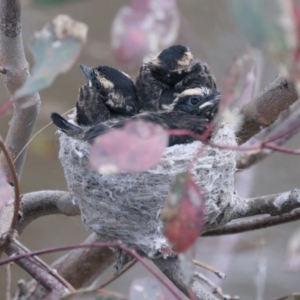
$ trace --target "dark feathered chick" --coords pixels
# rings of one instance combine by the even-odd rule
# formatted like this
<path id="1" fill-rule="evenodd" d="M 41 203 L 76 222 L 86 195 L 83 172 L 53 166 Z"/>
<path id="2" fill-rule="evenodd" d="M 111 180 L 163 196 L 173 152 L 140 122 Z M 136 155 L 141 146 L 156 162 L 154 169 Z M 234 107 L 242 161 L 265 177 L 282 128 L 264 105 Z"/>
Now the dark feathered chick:
<path id="1" fill-rule="evenodd" d="M 107 120 L 111 118 L 111 113 L 108 108 L 105 104 L 104 97 L 99 93 L 97 89 L 92 86 L 85 84 L 79 90 L 78 99 L 76 105 L 76 121 L 78 125 L 88 126 L 92 126 L 96 124 Z"/>
<path id="2" fill-rule="evenodd" d="M 202 134 L 208 126 L 217 112 L 220 96 L 216 90 L 212 90 L 205 88 L 198 88 L 184 91 L 184 92 L 177 96 L 174 102 L 162 111 L 141 113 L 129 118 L 122 120 L 115 119 L 114 121 L 104 122 L 88 128 L 83 128 L 72 124 L 56 113 L 51 113 L 51 118 L 54 124 L 62 131 L 68 135 L 75 138 L 92 143 L 96 137 L 106 132 L 111 128 L 122 128 L 129 120 L 136 120 L 149 121 L 158 124 L 166 129 L 186 129 L 198 134 Z M 193 139 L 187 136 L 170 136 L 169 142 L 169 146 L 176 144 L 191 142 Z"/>
<path id="3" fill-rule="evenodd" d="M 136 114 L 136 106 L 137 98 L 134 84 L 128 75 L 114 68 L 106 66 L 99 66 L 95 68 L 91 68 L 81 64 L 80 66 L 84 73 L 88 83 L 87 84 L 91 92 L 84 95 L 88 97 L 79 98 L 77 107 L 83 115 L 94 114 L 103 106 L 97 102 L 101 99 L 106 106 L 112 117 L 116 117 L 120 115 L 129 116 Z M 100 118 L 99 121 L 103 121 Z"/>
<path id="4" fill-rule="evenodd" d="M 204 86 L 210 89 L 217 89 L 214 77 L 207 65 L 195 60 L 189 48 L 181 45 L 175 45 L 164 50 L 149 62 L 146 63 L 140 68 L 139 73 L 136 79 L 136 87 L 139 100 L 139 111 L 156 111 L 159 109 L 163 109 L 163 105 L 171 104 L 176 97 L 174 94 L 182 92 L 187 89 Z"/>

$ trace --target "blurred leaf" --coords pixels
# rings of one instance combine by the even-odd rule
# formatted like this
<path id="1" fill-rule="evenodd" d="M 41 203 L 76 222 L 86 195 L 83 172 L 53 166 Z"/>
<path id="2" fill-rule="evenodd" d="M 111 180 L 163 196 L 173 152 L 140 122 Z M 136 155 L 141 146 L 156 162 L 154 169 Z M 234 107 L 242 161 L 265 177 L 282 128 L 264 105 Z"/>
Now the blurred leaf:
<path id="1" fill-rule="evenodd" d="M 173 295 L 162 286 L 159 281 L 153 278 L 138 278 L 133 281 L 130 287 L 129 296 L 130 300 L 171 300 L 175 299 Z"/>
<path id="2" fill-rule="evenodd" d="M 7 181 L 6 177 L 2 169 L 0 169 L 0 209 L 2 209 L 8 202 L 11 198 L 12 197 L 11 188 Z"/>
<path id="3" fill-rule="evenodd" d="M 166 200 L 165 205 L 162 211 L 162 219 L 164 223 L 164 233 L 177 252 L 184 252 L 191 247 L 198 237 L 204 224 L 204 201 L 199 188 L 193 179 L 191 174 L 187 172 L 177 174 L 171 188 L 170 194 Z"/>
<path id="4" fill-rule="evenodd" d="M 176 40 L 178 35 L 180 22 L 179 13 L 177 5 L 177 0 L 131 0 L 128 4 L 120 9 L 116 15 L 113 21 L 111 33 L 111 43 L 114 57 L 119 63 L 139 66 L 147 55 L 156 55 L 159 51 L 172 45 Z"/>
<path id="5" fill-rule="evenodd" d="M 293 294 L 282 297 L 277 299 L 278 300 L 300 300 L 300 293 L 293 293 Z"/>
<path id="6" fill-rule="evenodd" d="M 227 73 L 223 83 L 221 106 L 226 109 L 230 105 L 238 102 L 241 106 L 247 103 L 252 99 L 259 88 L 260 84 L 261 74 L 260 75 L 261 67 L 261 62 L 259 53 L 253 49 L 248 49 L 245 53 L 237 58 L 231 65 Z"/>
<path id="7" fill-rule="evenodd" d="M 108 291 L 101 289 L 102 290 L 90 291 L 80 291 L 75 293 L 69 294 L 59 299 L 63 300 L 126 300 L 128 299 L 124 297 L 113 292 Z"/>
<path id="8" fill-rule="evenodd" d="M 298 271 L 300 268 L 300 229 L 298 228 L 291 236 L 289 239 L 287 246 L 286 255 L 286 259 L 284 263 L 285 268 L 289 271 Z"/>
<path id="9" fill-rule="evenodd" d="M 237 26 L 244 34 L 252 46 L 265 50 L 279 61 L 284 61 L 286 58 L 286 53 L 287 47 L 282 30 L 279 26 L 281 24 L 276 24 L 275 19 L 272 19 L 269 8 L 278 6 L 278 2 L 265 0 L 230 0 L 230 9 L 237 24 Z"/>
<path id="10" fill-rule="evenodd" d="M 20 98 L 36 92 L 52 84 L 56 76 L 69 70 L 76 61 L 80 54 L 86 39 L 88 27 L 84 23 L 76 22 L 66 15 L 58 15 L 40 31 L 35 33 L 34 37 L 31 41 L 29 47 L 34 56 L 35 64 L 32 70 L 32 77 L 29 77 L 23 86 L 14 94 L 14 98 Z"/>
<path id="11" fill-rule="evenodd" d="M 139 121 L 134 122 L 130 122 L 121 129 L 113 129 L 97 138 L 90 151 L 90 162 L 93 168 L 104 174 L 109 174 L 121 172 L 141 172 L 155 166 L 159 161 L 168 143 L 168 134 L 163 128 L 155 124 Z"/>
<path id="12" fill-rule="evenodd" d="M 10 100 L 5 101 L 3 104 L 0 105 L 0 116 L 7 112 L 7 110 L 11 107 L 12 103 L 12 101 Z"/>

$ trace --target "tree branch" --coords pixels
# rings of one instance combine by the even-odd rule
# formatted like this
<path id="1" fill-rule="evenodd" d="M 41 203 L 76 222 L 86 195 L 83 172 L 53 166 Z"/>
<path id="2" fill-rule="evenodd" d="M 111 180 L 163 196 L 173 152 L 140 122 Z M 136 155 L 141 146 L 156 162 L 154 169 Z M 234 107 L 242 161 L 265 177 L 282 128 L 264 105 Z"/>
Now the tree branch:
<path id="1" fill-rule="evenodd" d="M 232 212 L 230 220 L 231 220 L 264 214 L 277 215 L 281 215 L 290 212 L 295 209 L 300 207 L 300 190 L 295 189 L 290 191 L 279 194 L 275 194 L 247 199 L 240 198 L 240 205 L 237 205 Z"/>
<path id="2" fill-rule="evenodd" d="M 107 247 L 95 248 L 91 247 L 91 248 L 72 250 L 54 262 L 51 266 L 55 270 L 76 289 L 88 286 L 116 260 L 115 254 Z M 19 294 L 21 294 L 21 289 L 25 288 L 26 293 L 22 292 L 22 296 L 17 299 L 27 299 L 37 300 L 46 296 L 47 292 L 41 284 L 36 285 L 36 280 L 32 280 L 19 287 Z M 95 233 L 92 233 L 82 244 L 89 244 L 99 242 L 99 239 Z"/>
<path id="3" fill-rule="evenodd" d="M 60 296 L 70 291 L 65 287 L 65 286 L 54 277 L 44 268 L 37 263 L 34 258 L 30 257 L 27 257 L 22 259 L 17 260 L 16 263 L 17 264 L 40 283 L 45 289 L 51 292 L 55 292 L 55 293 Z M 5 247 L 6 254 L 10 256 L 24 254 L 26 253 L 15 244 L 11 240 Z"/>
<path id="4" fill-rule="evenodd" d="M 33 192 L 22 195 L 21 204 L 22 218 L 18 222 L 16 228 L 20 234 L 29 223 L 40 217 L 47 215 L 56 214 L 63 214 L 67 216 L 73 216 L 80 215 L 79 207 L 72 202 L 72 195 L 70 192 L 60 191 L 40 191 L 36 192 Z"/>
<path id="5" fill-rule="evenodd" d="M 182 273 L 178 258 L 162 258 L 158 259 L 153 259 L 153 263 L 158 267 L 167 278 L 169 278 L 178 289 L 187 296 L 189 297 L 189 295 Z M 196 299 L 207 300 L 217 300 L 217 298 L 202 287 L 198 280 L 194 280 L 192 284 L 192 290 L 194 293 L 196 297 Z"/>
<path id="6" fill-rule="evenodd" d="M 242 128 L 237 132 L 237 136 L 239 144 L 243 144 L 252 137 L 263 129 L 269 126 L 275 122 L 281 112 L 285 110 L 299 98 L 294 84 L 291 80 L 287 79 L 280 75 L 276 77 L 276 79 L 267 86 L 264 90 L 259 93 L 257 97 L 247 104 L 240 111 L 244 118 L 244 122 Z"/>
<path id="7" fill-rule="evenodd" d="M 282 224 L 290 222 L 297 221 L 300 219 L 300 210 L 298 209 L 288 213 L 278 216 L 268 216 L 242 221 L 237 221 L 229 223 L 219 228 L 212 229 L 205 232 L 200 236 L 215 236 L 222 235 L 235 234 L 244 232 L 249 231 L 261 229 Z"/>
<path id="8" fill-rule="evenodd" d="M 53 263 L 52 266 L 54 268 L 70 283 L 76 288 L 79 288 L 87 286 L 90 284 L 101 274 L 116 260 L 116 256 L 110 249 L 106 247 L 98 248 L 79 249 L 73 250 L 68 253 Z M 89 244 L 99 242 L 99 239 L 95 233 L 93 233 L 81 244 Z"/>
<path id="9" fill-rule="evenodd" d="M 269 139 L 270 137 L 274 137 L 275 133 L 281 130 L 281 132 L 284 130 L 288 132 L 278 139 L 274 140 L 274 143 L 279 146 L 284 144 L 291 139 L 294 135 L 298 133 L 300 129 L 299 125 L 300 107 L 300 100 L 298 100 L 294 103 L 290 107 L 280 114 L 279 118 L 270 126 L 266 128 L 255 136 L 249 141 L 249 144 L 256 143 L 260 141 L 264 141 Z M 237 169 L 240 170 L 247 168 L 259 162 L 274 152 L 274 151 L 267 149 L 257 150 L 245 152 L 238 152 L 236 162 L 237 160 Z M 296 129 L 291 129 L 294 127 Z"/>
<path id="10" fill-rule="evenodd" d="M 19 0 L 1 0 L 0 5 L 0 65 L 5 72 L 2 76 L 5 84 L 11 97 L 12 97 L 16 90 L 20 88 L 29 76 L 28 65 L 25 56 L 23 46 L 21 28 L 21 9 Z M 16 157 L 28 142 L 32 134 L 40 107 L 40 99 L 37 93 L 24 98 L 12 100 L 14 108 L 13 114 L 6 140 L 6 144 L 7 148 L 10 152 L 13 159 Z M 27 151 L 23 151 L 15 163 L 17 174 L 20 179 Z M 8 178 L 9 182 L 12 182 L 9 166 L 2 155 L 0 161 Z M 25 109 L 23 104 L 28 104 Z"/>

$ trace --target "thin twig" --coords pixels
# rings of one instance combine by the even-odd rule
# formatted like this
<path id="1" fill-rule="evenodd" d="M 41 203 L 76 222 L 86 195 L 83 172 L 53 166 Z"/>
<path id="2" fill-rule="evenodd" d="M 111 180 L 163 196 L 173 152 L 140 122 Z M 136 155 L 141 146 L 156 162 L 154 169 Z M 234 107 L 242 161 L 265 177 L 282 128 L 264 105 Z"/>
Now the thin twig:
<path id="1" fill-rule="evenodd" d="M 221 279 L 225 279 L 226 277 L 226 275 L 224 273 L 217 270 L 211 266 L 204 263 L 196 260 L 194 258 L 193 262 L 194 264 L 203 268 L 213 273 Z"/>
<path id="2" fill-rule="evenodd" d="M 251 145 L 239 146 L 224 145 L 205 140 L 202 135 L 197 134 L 191 131 L 183 129 L 175 129 L 173 130 L 168 130 L 169 135 L 176 135 L 180 136 L 183 135 L 187 135 L 193 138 L 193 139 L 201 141 L 202 143 L 210 146 L 210 147 L 222 149 L 226 150 L 241 151 L 247 151 L 260 150 L 265 148 L 267 149 L 271 149 L 275 151 L 290 154 L 300 155 L 300 150 L 298 149 L 293 149 L 277 146 L 273 143 L 267 143 L 263 141 L 263 142 Z M 300 125 L 300 121 L 298 125 L 299 127 Z M 202 153 L 202 148 L 201 151 Z"/>
<path id="3" fill-rule="evenodd" d="M 25 151 L 28 146 L 36 136 L 40 133 L 45 129 L 49 127 L 49 126 L 53 124 L 52 120 L 51 122 L 50 122 L 36 132 L 29 140 L 20 151 L 16 157 L 15 156 L 14 162 L 16 162 L 20 155 Z M 74 107 L 70 109 L 61 115 L 63 116 L 70 112 L 70 111 L 74 110 Z"/>
<path id="4" fill-rule="evenodd" d="M 119 273 L 117 275 L 113 277 L 109 280 L 100 286 L 99 289 L 105 288 L 107 286 L 113 282 L 125 273 L 137 263 L 137 260 L 136 259 L 133 261 L 125 268 Z"/>
<path id="5" fill-rule="evenodd" d="M 76 289 L 67 281 L 55 270 L 49 266 L 37 256 L 33 256 L 33 257 L 38 264 L 42 267 L 50 274 L 54 277 L 72 292 L 76 292 Z M 30 253 L 30 250 L 27 248 L 22 244 L 15 238 L 12 239 L 12 240 L 17 247 L 25 252 Z"/>
<path id="6" fill-rule="evenodd" d="M 6 270 L 7 279 L 6 288 L 6 300 L 11 300 L 11 263 L 9 263 L 8 265 L 7 263 Z"/>
<path id="7" fill-rule="evenodd" d="M 213 293 L 216 294 L 224 300 L 238 300 L 241 298 L 238 296 L 232 296 L 224 294 L 224 293 L 221 288 L 217 286 L 210 280 L 205 276 L 202 274 L 198 272 L 194 272 L 194 276 L 204 282 L 213 289 Z"/>
<path id="8" fill-rule="evenodd" d="M 16 261 L 16 263 L 23 269 L 43 287 L 44 291 L 51 292 L 51 291 L 55 293 L 59 296 L 70 291 L 55 278 L 51 275 L 38 264 L 35 258 L 23 258 Z M 28 253 L 19 248 L 14 242 L 8 242 L 4 247 L 5 252 L 10 258 L 17 256 L 23 255 L 28 256 Z"/>
<path id="9" fill-rule="evenodd" d="M 14 229 L 18 221 L 18 217 L 20 206 L 20 193 L 18 177 L 16 171 L 15 166 L 9 152 L 4 143 L 1 137 L 0 138 L 0 147 L 6 159 L 9 166 L 11 175 L 13 180 L 15 198 L 14 199 L 14 213 L 13 218 L 11 224 L 11 228 Z"/>
<path id="10" fill-rule="evenodd" d="M 18 255 L 15 255 L 6 259 L 0 260 L 0 266 L 24 258 L 39 255 L 52 253 L 77 249 L 81 248 L 102 247 L 116 247 L 121 249 L 133 256 L 137 260 L 153 275 L 178 299 L 180 300 L 182 299 L 180 294 L 174 286 L 170 284 L 168 280 L 167 280 L 144 260 L 136 251 L 126 246 L 120 242 L 110 242 L 102 243 L 98 243 L 86 244 L 72 245 L 60 247 L 51 248 L 43 250 L 34 251 L 30 253 L 26 253 Z"/>

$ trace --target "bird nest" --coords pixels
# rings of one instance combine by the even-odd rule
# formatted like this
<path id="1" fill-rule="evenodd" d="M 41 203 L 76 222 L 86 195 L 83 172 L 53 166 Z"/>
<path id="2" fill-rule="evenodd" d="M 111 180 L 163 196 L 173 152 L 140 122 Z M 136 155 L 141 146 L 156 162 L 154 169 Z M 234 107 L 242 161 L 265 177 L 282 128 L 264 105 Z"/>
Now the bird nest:
<path id="1" fill-rule="evenodd" d="M 160 218 L 160 211 L 169 192 L 171 183 L 175 175 L 186 170 L 198 151 L 203 145 L 198 140 L 188 144 L 175 145 L 166 149 L 162 158 L 157 166 L 147 171 L 139 173 L 122 173 L 111 175 L 102 175 L 91 169 L 88 159 L 90 144 L 68 137 L 65 133 L 60 133 L 60 148 L 59 157 L 62 164 L 68 185 L 74 196 L 74 200 L 79 205 L 83 222 L 90 229 L 98 234 L 102 241 L 114 241 L 119 240 L 151 258 L 155 257 L 168 244 L 162 232 L 162 222 Z M 235 151 L 230 149 L 224 150 L 214 147 L 206 146 L 205 150 L 194 163 L 192 171 L 195 181 L 200 188 L 205 200 L 205 230 L 212 227 L 216 227 L 227 222 L 226 211 L 235 205 L 238 198 L 234 190 L 235 156 Z M 233 126 L 227 122 L 222 122 L 214 132 L 210 141 L 219 144 L 236 146 L 236 140 Z"/>

